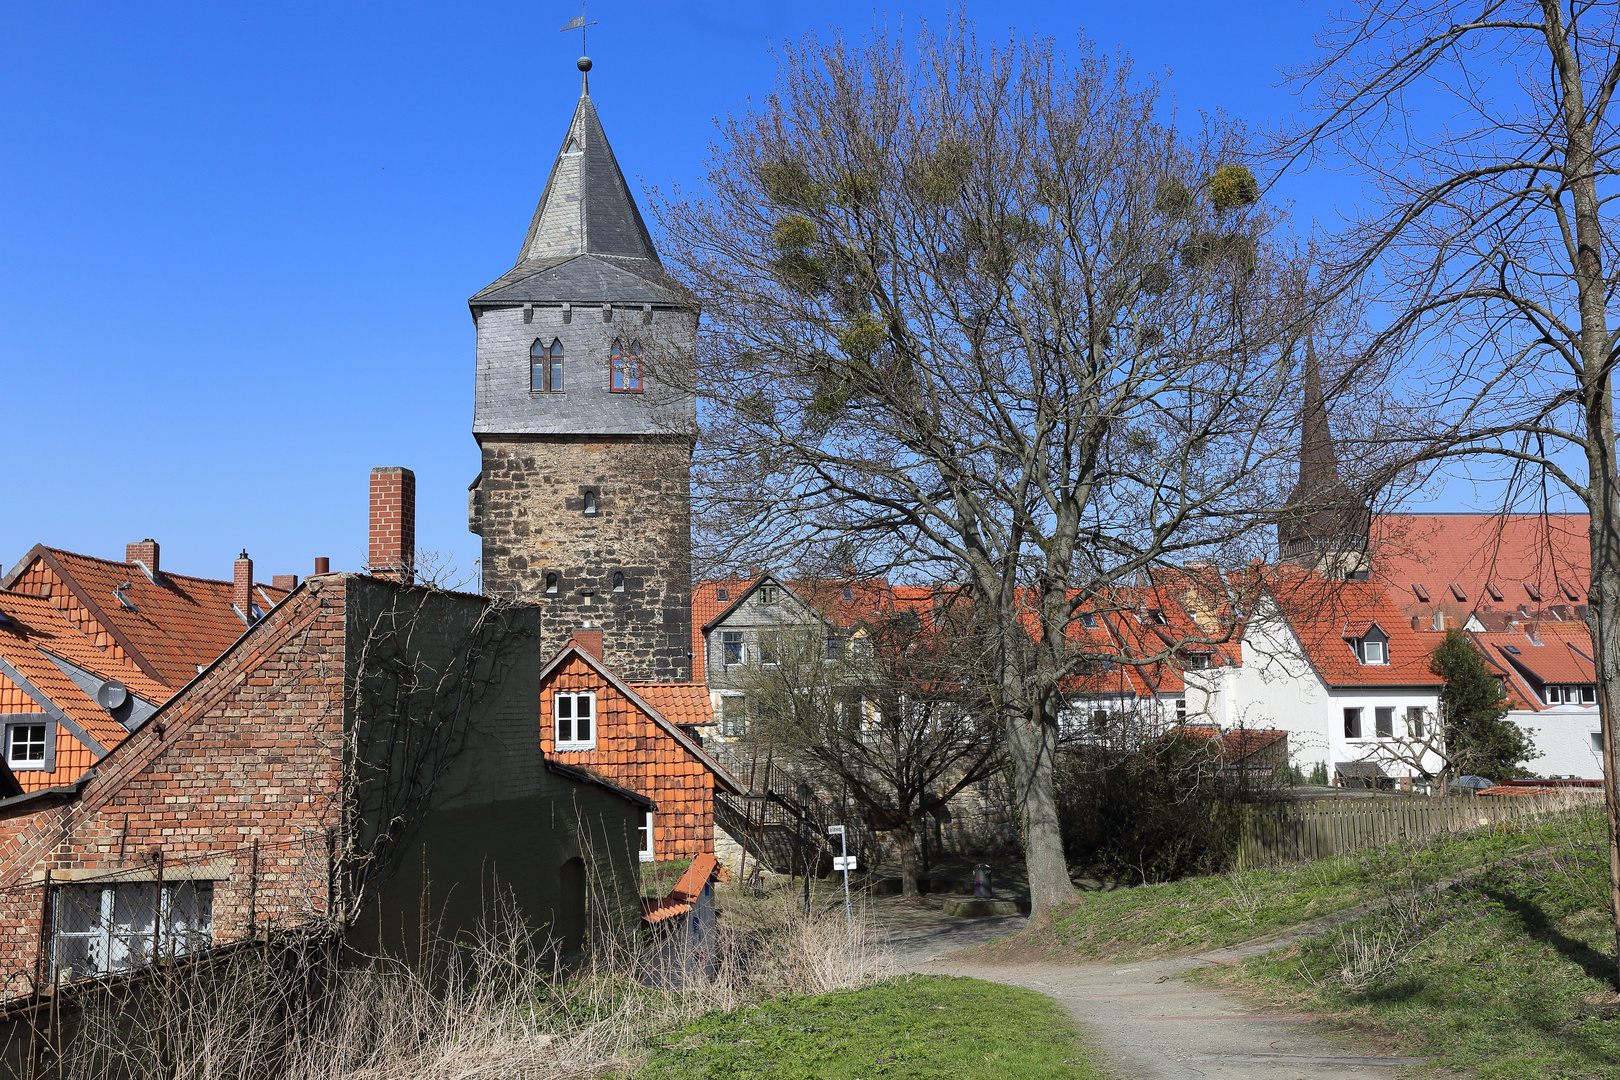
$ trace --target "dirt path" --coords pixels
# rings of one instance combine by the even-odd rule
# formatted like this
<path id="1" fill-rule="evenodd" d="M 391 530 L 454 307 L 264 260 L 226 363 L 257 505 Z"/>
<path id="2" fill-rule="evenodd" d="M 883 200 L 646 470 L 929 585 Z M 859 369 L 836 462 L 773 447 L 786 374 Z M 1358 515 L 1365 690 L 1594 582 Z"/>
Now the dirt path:
<path id="1" fill-rule="evenodd" d="M 903 968 L 921 973 L 961 975 L 1035 989 L 1061 1002 L 1096 1038 L 1105 1055 L 1105 1067 L 1130 1080 L 1237 1080 L 1328 1080 L 1340 1077 L 1394 1080 L 1403 1065 L 1420 1064 L 1422 1059 L 1369 1056 L 1336 1044 L 1308 1025 L 1312 1015 L 1263 1013 L 1235 995 L 1195 985 L 1182 976 L 1210 963 L 1230 963 L 1284 946 L 1281 938 L 1191 956 L 1123 964 L 989 966 L 951 960 L 952 951 L 1022 929 L 1022 916 L 922 927 L 895 936 L 894 943 Z"/>

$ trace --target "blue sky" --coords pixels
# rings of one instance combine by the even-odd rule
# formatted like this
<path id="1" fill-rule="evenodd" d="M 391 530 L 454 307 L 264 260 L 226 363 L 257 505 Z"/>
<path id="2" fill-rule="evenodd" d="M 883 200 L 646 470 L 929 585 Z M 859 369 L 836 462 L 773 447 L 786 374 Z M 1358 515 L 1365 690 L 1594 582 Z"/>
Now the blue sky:
<path id="1" fill-rule="evenodd" d="M 418 473 L 418 544 L 472 562 L 478 539 L 465 531 L 466 486 L 479 468 L 471 427 L 473 328 L 464 300 L 510 267 L 578 94 L 578 35 L 556 32 L 579 9 L 570 3 L 202 6 L 12 3 L 0 9 L 0 384 L 10 496 L 0 517 L 0 559 L 8 568 L 36 542 L 121 559 L 124 542 L 151 535 L 162 543 L 165 568 L 223 578 L 244 546 L 261 574 L 308 572 L 319 554 L 346 570 L 364 563 L 367 472 L 374 465 L 407 465 Z M 626 175 L 649 186 L 695 183 L 719 117 L 770 91 L 773 43 L 838 28 L 855 38 L 877 23 L 941 22 L 955 6 L 873 8 L 870 4 L 703 3 L 594 4 L 592 94 Z M 983 36 L 1048 35 L 1069 46 L 1082 29 L 1105 49 L 1125 48 L 1143 73 L 1161 73 L 1182 112 L 1218 109 L 1261 126 L 1288 118 L 1295 102 L 1279 85 L 1278 66 L 1306 61 L 1329 5 L 1315 0 L 1248 5 L 968 3 Z M 1280 189 L 1304 227 L 1356 193 L 1332 173 L 1289 178 Z"/>

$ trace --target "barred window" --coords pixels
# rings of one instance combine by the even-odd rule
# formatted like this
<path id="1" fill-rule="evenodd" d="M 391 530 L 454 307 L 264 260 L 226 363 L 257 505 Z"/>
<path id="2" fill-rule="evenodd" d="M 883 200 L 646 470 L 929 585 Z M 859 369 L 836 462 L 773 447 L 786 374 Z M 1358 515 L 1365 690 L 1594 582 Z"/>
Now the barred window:
<path id="1" fill-rule="evenodd" d="M 173 958 L 199 952 L 211 945 L 213 882 L 187 881 L 163 885 L 160 897 L 157 882 L 129 882 L 56 886 L 53 890 L 53 967 L 60 980 L 128 971 L 151 963 L 154 956 Z"/>

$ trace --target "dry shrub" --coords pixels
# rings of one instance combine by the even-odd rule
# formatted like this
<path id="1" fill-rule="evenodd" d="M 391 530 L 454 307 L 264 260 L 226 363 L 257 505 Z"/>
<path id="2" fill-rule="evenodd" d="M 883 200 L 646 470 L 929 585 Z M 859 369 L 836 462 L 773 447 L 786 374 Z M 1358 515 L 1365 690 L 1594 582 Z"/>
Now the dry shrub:
<path id="1" fill-rule="evenodd" d="M 162 1077 L 180 1080 L 454 1080 L 586 1077 L 626 1069 L 648 1041 L 711 1009 L 733 1010 L 778 993 L 818 993 L 859 986 L 895 972 L 894 959 L 862 916 L 846 927 L 844 910 L 811 910 L 775 897 L 739 918 L 724 917 L 705 941 L 673 950 L 674 955 L 702 957 L 705 976 L 681 980 L 682 989 L 660 989 L 656 969 L 672 952 L 640 933 L 601 935 L 592 960 L 565 971 L 554 949 L 514 919 L 499 919 L 472 941 L 432 948 L 428 961 L 411 964 L 341 955 L 335 941 L 288 937 L 268 945 L 220 950 L 207 960 L 150 973 L 117 986 L 83 993 L 61 1061 L 64 1080 Z"/>

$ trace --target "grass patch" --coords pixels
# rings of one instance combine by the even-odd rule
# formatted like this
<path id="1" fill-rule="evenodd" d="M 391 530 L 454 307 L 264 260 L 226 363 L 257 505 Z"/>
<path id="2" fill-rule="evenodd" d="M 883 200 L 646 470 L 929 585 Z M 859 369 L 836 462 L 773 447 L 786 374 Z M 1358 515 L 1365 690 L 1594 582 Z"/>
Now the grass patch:
<path id="1" fill-rule="evenodd" d="M 1072 1021 L 1057 1003 L 1034 991 L 963 978 L 920 976 L 889 981 L 860 990 L 779 998 L 751 1009 L 707 1015 L 669 1034 L 645 1066 L 633 1072 L 637 1080 L 754 1080 L 854 1080 L 879 1076 L 891 1080 L 1005 1080 L 1091 1080 L 1102 1076 Z"/>
<path id="2" fill-rule="evenodd" d="M 665 897 L 691 865 L 691 859 L 681 860 L 657 861 L 640 864 L 641 895 L 645 897 Z"/>
<path id="3" fill-rule="evenodd" d="M 1381 898 L 1393 877 L 1421 887 L 1476 872 L 1488 866 L 1550 848 L 1566 848 L 1590 832 L 1590 814 L 1573 812 L 1415 843 L 1400 844 L 1295 866 L 1249 870 L 1088 894 L 1014 940 L 981 946 L 979 960 L 1146 958 L 1183 954 L 1264 937 Z"/>
<path id="4" fill-rule="evenodd" d="M 1395 897 L 1391 908 L 1231 970 L 1206 973 L 1206 978 L 1259 994 L 1283 1008 L 1338 1013 L 1345 1024 L 1379 1037 L 1402 1053 L 1434 1057 L 1436 1067 L 1470 1071 L 1481 1078 L 1595 1078 L 1620 1076 L 1620 998 L 1612 991 L 1614 937 L 1607 910 L 1607 868 L 1601 815 L 1576 815 L 1580 833 L 1565 848 L 1491 870 L 1435 897 Z"/>

